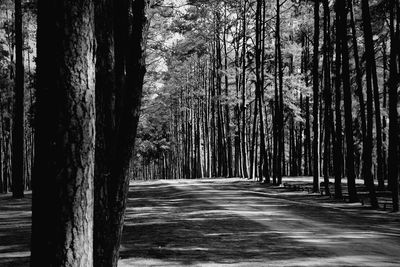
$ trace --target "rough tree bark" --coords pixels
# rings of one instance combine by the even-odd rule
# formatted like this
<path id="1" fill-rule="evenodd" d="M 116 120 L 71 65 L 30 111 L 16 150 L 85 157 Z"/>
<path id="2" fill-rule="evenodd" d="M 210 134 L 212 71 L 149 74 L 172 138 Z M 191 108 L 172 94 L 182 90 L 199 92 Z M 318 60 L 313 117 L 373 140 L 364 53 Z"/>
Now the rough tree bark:
<path id="1" fill-rule="evenodd" d="M 109 205 L 107 197 L 108 193 L 108 184 L 111 178 L 112 159 L 109 155 L 114 154 L 116 121 L 115 114 L 115 98 L 116 94 L 115 75 L 114 30 L 114 0 L 102 0 L 95 3 L 95 28 L 97 48 L 96 51 L 96 147 L 95 160 L 94 203 L 94 266 L 111 266 L 107 261 L 109 258 L 109 251 L 112 250 L 112 244 L 109 243 L 108 235 L 103 234 L 108 231 Z"/>
<path id="2" fill-rule="evenodd" d="M 133 152 L 139 116 L 144 76 L 146 71 L 145 66 L 145 51 L 149 21 L 147 17 L 147 10 L 150 4 L 150 0 L 139 0 L 131 1 L 126 0 L 113 2 L 106 1 L 98 2 L 97 9 L 101 16 L 96 18 L 96 23 L 104 25 L 96 33 L 99 48 L 96 53 L 100 61 L 97 64 L 97 77 L 104 75 L 104 77 L 99 79 L 96 88 L 96 108 L 105 113 L 97 118 L 97 124 L 99 128 L 97 132 L 96 151 L 96 172 L 98 179 L 95 184 L 95 204 L 96 210 L 94 226 L 95 231 L 94 240 L 95 266 L 117 266 L 119 255 L 119 250 L 130 178 L 129 165 Z M 107 22 L 114 23 L 115 26 L 102 24 Z M 113 31 L 114 43 L 110 36 Z M 115 88 L 111 85 L 115 78 Z"/>
<path id="3" fill-rule="evenodd" d="M 95 134 L 95 95 L 94 20 L 94 6 L 92 0 L 64 0 L 50 1 L 38 0 L 37 67 L 37 106 L 35 139 L 36 155 L 33 172 L 32 223 L 31 266 L 93 266 L 93 190 Z"/>

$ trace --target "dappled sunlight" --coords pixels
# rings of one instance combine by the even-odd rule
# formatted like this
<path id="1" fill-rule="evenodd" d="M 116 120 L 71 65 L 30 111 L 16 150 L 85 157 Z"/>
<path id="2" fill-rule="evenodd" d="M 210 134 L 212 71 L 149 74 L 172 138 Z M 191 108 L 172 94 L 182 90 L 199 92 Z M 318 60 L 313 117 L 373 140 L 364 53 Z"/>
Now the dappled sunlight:
<path id="1" fill-rule="evenodd" d="M 392 267 L 399 266 L 397 261 L 387 261 L 385 257 L 377 256 L 366 255 L 362 255 L 342 256 L 334 256 L 322 258 L 318 257 L 312 257 L 306 258 L 304 257 L 295 259 L 287 260 L 270 261 L 267 265 L 271 266 L 320 266 L 324 267 L 329 266 L 367 266 L 374 267 L 379 266 Z M 382 263 L 377 266 L 377 262 Z"/>
<path id="2" fill-rule="evenodd" d="M 294 253 L 301 250 L 310 253 L 318 248 L 308 247 L 300 248 L 300 244 L 295 244 L 292 240 L 270 230 L 261 223 L 251 220 L 246 217 L 264 217 L 263 219 L 271 221 L 272 216 L 280 216 L 279 205 L 271 205 L 277 208 L 276 210 L 262 210 L 262 205 L 258 203 L 259 210 L 249 210 L 245 207 L 229 202 L 234 200 L 236 196 L 229 191 L 196 189 L 196 185 L 187 184 L 187 186 L 178 188 L 162 186 L 159 190 L 153 191 L 148 188 L 144 191 L 143 184 L 136 190 L 135 186 L 130 194 L 135 197 L 129 200 L 129 206 L 144 207 L 142 205 L 151 203 L 154 212 L 149 213 L 140 207 L 135 213 L 134 209 L 127 212 L 126 223 L 123 238 L 123 249 L 120 254 L 123 259 L 136 258 L 163 258 L 180 262 L 181 265 L 220 262 L 243 262 L 249 259 L 253 262 L 262 262 L 269 257 L 292 257 L 286 251 L 289 247 Z M 179 190 L 190 192 L 187 197 L 178 202 L 168 200 L 170 196 L 179 195 Z M 144 199 L 141 195 L 156 196 L 142 203 L 136 199 Z M 256 202 L 255 197 L 239 199 L 246 203 Z M 165 206 L 157 205 L 158 201 L 164 201 Z M 165 221 L 160 225 L 154 224 L 155 221 Z M 219 201 L 220 205 L 215 205 L 213 201 Z M 201 186 L 205 183 L 194 183 Z M 165 210 L 169 210 L 169 214 L 165 214 Z M 215 197 L 208 197 L 219 194 Z M 188 190 L 188 186 L 193 190 Z M 146 216 L 142 214 L 143 210 Z"/>
<path id="3" fill-rule="evenodd" d="M 0 200 L 0 266 L 29 266 L 30 247 L 31 215 L 31 193 L 27 191 L 25 199 L 14 199 L 9 195 L 2 196 Z"/>
<path id="4" fill-rule="evenodd" d="M 214 179 L 212 180 L 195 180 L 167 181 L 152 183 L 133 183 L 130 191 L 123 240 L 123 249 L 120 254 L 122 259 L 120 266 L 135 262 L 134 266 L 166 265 L 188 266 L 223 266 L 228 263 L 237 266 L 273 266 L 300 266 L 296 263 L 307 262 L 308 266 L 341 266 L 367 262 L 359 258 L 370 256 L 372 251 L 380 257 L 370 257 L 368 262 L 400 262 L 400 256 L 397 252 L 400 248 L 400 240 L 396 232 L 400 234 L 400 225 L 394 226 L 400 217 L 371 211 L 364 213 L 360 206 L 352 206 L 356 211 L 348 212 L 345 208 L 346 204 L 336 205 L 327 198 L 320 204 L 315 200 L 320 196 L 304 197 L 306 193 L 286 194 L 281 195 L 284 189 L 269 186 L 263 187 L 257 183 L 234 179 L 228 180 Z"/>
<path id="5" fill-rule="evenodd" d="M 236 179 L 195 180 L 144 182 L 132 184 L 128 200 L 120 255 L 121 259 L 119 266 L 266 266 L 347 266 L 398 266 L 400 262 L 400 215 L 391 213 L 362 208 L 360 204 L 352 204 L 336 202 L 320 196 L 309 197 L 304 194 L 284 194 L 284 189 Z M 31 197 L 29 193 L 26 199 L 20 200 L 4 197 L 0 203 L 0 266 L 29 266 L 30 221 L 31 217 L 30 206 Z"/>

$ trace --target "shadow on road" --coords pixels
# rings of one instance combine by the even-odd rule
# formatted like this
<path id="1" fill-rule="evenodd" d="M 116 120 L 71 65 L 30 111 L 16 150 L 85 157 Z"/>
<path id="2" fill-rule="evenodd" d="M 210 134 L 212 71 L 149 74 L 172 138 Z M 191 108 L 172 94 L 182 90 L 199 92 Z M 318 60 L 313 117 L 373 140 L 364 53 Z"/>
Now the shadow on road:
<path id="1" fill-rule="evenodd" d="M 296 192 L 291 192 L 281 188 L 260 185 L 256 183 L 237 179 L 219 180 L 197 180 L 163 181 L 134 183 L 130 189 L 120 256 L 121 267 L 130 266 L 182 266 L 195 265 L 220 266 L 225 264 L 239 266 L 320 266 L 400 266 L 400 215 L 364 208 L 359 204 L 338 203 L 330 199 Z M 27 194 L 27 198 L 20 200 L 12 199 L 10 195 L 0 196 L 0 266 L 28 266 L 31 218 L 31 195 Z"/>
<path id="2" fill-rule="evenodd" d="M 14 199 L 8 195 L 0 197 L 0 266 L 9 267 L 29 266 L 30 245 L 31 215 L 31 195 L 28 193 L 24 199 Z"/>
<path id="3" fill-rule="evenodd" d="M 242 191 L 240 200 L 236 198 L 241 189 L 235 184 L 224 184 L 222 189 L 216 185 L 212 188 L 205 189 L 181 185 L 179 184 L 173 185 L 159 183 L 131 187 L 122 244 L 123 248 L 120 255 L 122 259 L 126 258 L 159 259 L 182 265 L 209 263 L 223 263 L 266 262 L 272 260 L 283 260 L 304 257 L 329 257 L 329 252 L 312 244 L 298 242 L 282 233 L 275 231 L 266 225 L 238 214 L 249 212 L 240 208 L 240 204 L 236 205 L 235 201 L 252 203 L 254 207 L 261 205 L 260 198 L 253 197 L 250 192 Z M 272 213 L 261 218 L 272 223 L 276 214 Z M 283 204 L 279 202 L 272 204 L 277 211 Z M 215 205 L 221 195 L 224 194 L 221 205 Z M 225 209 L 226 204 L 229 208 L 240 209 L 236 212 Z M 214 190 L 220 191 L 218 195 L 214 194 Z"/>

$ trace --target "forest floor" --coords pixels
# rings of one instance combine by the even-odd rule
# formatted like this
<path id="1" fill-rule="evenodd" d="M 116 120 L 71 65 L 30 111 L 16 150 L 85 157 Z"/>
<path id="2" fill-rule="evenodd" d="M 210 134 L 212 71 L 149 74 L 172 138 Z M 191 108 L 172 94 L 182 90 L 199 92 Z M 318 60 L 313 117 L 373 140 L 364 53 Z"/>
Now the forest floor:
<path id="1" fill-rule="evenodd" d="M 206 179 L 202 180 L 168 180 L 145 182 L 133 182 L 130 189 L 120 256 L 119 267 L 136 266 L 306 266 L 400 266 L 400 214 L 387 211 L 376 211 L 357 203 L 351 204 L 315 194 L 309 194 L 305 191 L 293 191 L 286 188 L 265 185 L 242 179 Z M 0 266 L 28 266 L 29 258 L 30 219 L 30 207 L 31 197 L 29 192 L 24 200 L 16 200 L 7 195 L 0 196 Z M 296 177 L 289 181 L 296 183 Z"/>

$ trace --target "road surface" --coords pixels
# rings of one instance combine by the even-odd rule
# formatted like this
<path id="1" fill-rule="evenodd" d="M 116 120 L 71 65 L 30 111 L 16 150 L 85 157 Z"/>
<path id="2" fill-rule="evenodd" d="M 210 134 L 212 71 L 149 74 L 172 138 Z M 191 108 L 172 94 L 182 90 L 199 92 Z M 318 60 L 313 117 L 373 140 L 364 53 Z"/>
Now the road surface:
<path id="1" fill-rule="evenodd" d="M 363 207 L 359 203 L 347 204 L 316 195 L 310 195 L 305 192 L 291 192 L 286 189 L 268 186 L 245 180 L 235 179 L 214 179 L 210 180 L 183 180 L 140 182 L 132 182 L 127 208 L 125 225 L 122 240 L 120 267 L 135 266 L 141 267 L 150 266 L 391 266 L 400 266 L 400 213 L 394 214 L 387 211 L 376 211 Z M 10 195 L 0 196 L 0 267 L 29 266 L 30 222 L 31 218 L 30 205 L 31 200 L 29 192 L 26 198 L 21 200 L 12 199 Z"/>
<path id="2" fill-rule="evenodd" d="M 400 266 L 400 215 L 381 211 L 373 211 L 358 204 L 336 203 L 326 198 L 301 192 L 288 192 L 280 188 L 263 186 L 257 183 L 236 179 L 214 180 L 181 180 L 133 183 L 130 193 L 120 263 L 120 267 L 133 266 Z"/>

